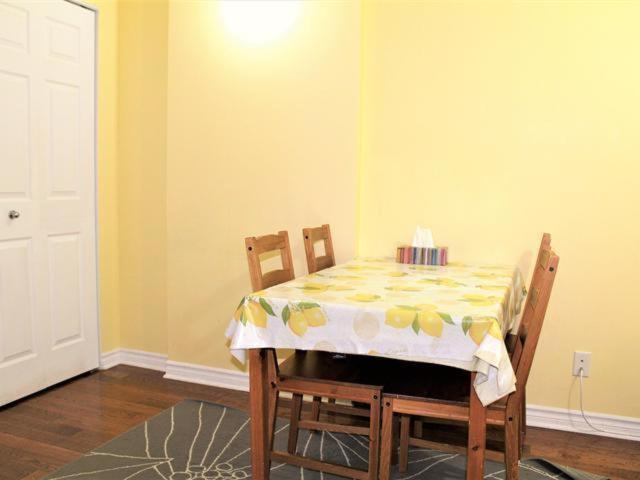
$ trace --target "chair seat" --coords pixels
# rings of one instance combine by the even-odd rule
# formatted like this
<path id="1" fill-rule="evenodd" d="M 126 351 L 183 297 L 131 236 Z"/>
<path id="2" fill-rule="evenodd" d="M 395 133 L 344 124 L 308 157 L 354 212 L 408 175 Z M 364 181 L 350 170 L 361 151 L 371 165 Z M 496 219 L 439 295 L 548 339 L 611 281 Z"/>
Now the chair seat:
<path id="1" fill-rule="evenodd" d="M 462 369 L 434 364 L 415 362 L 362 355 L 338 355 L 329 352 L 313 351 L 297 351 L 279 366 L 279 377 L 284 378 L 292 378 L 308 380 L 318 380 L 323 382 L 350 383 L 362 385 L 382 386 L 384 394 L 430 400 L 468 404 L 470 389 L 470 372 Z"/>
<path id="2" fill-rule="evenodd" d="M 398 367 L 393 374 L 388 375 L 388 380 L 384 385 L 385 394 L 398 396 L 464 404 L 469 404 L 470 384 L 470 372 L 457 368 L 435 364 L 412 362 L 401 362 L 404 364 Z"/>
<path id="3" fill-rule="evenodd" d="M 375 366 L 377 358 L 354 355 L 349 356 L 317 351 L 297 351 L 278 366 L 277 377 L 275 385 L 278 391 L 293 393 L 287 452 L 273 450 L 270 459 L 358 480 L 378 480 L 378 461 L 382 391 L 382 385 L 373 374 L 376 370 Z M 331 463 L 306 457 L 306 448 L 302 455 L 296 453 L 299 429 L 334 432 L 363 435 L 369 438 L 368 470 Z M 358 408 L 345 405 L 328 404 L 324 407 L 332 412 L 368 417 L 368 421 L 355 423 L 338 423 L 334 417 L 331 421 L 319 418 L 321 398 L 340 399 L 364 404 Z M 300 419 L 304 394 L 314 397 L 310 419 Z M 341 407 L 340 411 L 329 407 Z"/>
<path id="4" fill-rule="evenodd" d="M 384 377 L 378 374 L 382 367 L 383 359 L 374 357 L 358 355 L 347 355 L 318 351 L 302 351 L 298 350 L 279 365 L 278 377 L 283 378 L 307 380 L 317 380 L 324 383 L 328 382 L 374 386 L 382 388 Z"/>

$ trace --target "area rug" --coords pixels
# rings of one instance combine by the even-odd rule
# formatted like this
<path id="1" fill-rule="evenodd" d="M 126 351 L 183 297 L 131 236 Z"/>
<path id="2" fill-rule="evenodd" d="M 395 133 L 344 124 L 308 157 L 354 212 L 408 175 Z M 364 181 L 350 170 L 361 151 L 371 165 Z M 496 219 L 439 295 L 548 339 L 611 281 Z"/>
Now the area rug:
<path id="1" fill-rule="evenodd" d="M 251 478 L 250 437 L 249 417 L 246 412 L 210 403 L 195 401 L 184 401 L 156 416 L 69 464 L 45 479 L 56 480 L 241 480 Z M 301 429 L 297 451 L 316 458 L 365 469 L 368 456 L 368 446 L 364 437 L 348 434 L 312 433 Z M 391 471 L 393 480 L 449 480 L 465 478 L 465 456 L 415 448 L 409 451 L 409 472 L 401 474 L 395 469 Z M 601 480 L 605 478 L 555 466 L 544 461 L 527 460 L 521 463 L 520 478 L 524 480 L 560 479 L 589 480 Z M 271 468 L 271 480 L 337 480 L 342 478 L 275 462 Z M 485 467 L 485 478 L 499 480 L 505 477 L 504 464 L 487 461 Z M 277 449 L 285 450 L 288 426 L 285 420 L 279 418 L 275 438 Z"/>

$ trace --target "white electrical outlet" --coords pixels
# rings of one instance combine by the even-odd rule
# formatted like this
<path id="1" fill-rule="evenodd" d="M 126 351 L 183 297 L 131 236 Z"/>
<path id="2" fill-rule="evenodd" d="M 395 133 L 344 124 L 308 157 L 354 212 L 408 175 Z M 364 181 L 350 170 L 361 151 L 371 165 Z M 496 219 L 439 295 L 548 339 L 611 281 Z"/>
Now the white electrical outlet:
<path id="1" fill-rule="evenodd" d="M 574 351 L 573 372 L 573 376 L 580 376 L 580 369 L 582 368 L 582 377 L 588 377 L 589 375 L 591 363 L 591 352 Z"/>

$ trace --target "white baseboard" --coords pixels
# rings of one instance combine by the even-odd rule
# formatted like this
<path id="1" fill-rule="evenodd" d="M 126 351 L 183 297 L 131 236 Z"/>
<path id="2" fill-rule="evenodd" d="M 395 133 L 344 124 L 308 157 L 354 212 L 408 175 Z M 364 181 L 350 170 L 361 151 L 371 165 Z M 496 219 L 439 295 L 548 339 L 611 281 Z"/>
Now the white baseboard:
<path id="1" fill-rule="evenodd" d="M 248 391 L 249 385 L 248 374 L 240 371 L 205 366 L 168 360 L 166 355 L 127 349 L 117 349 L 101 355 L 100 369 L 106 369 L 121 364 L 136 366 L 165 372 L 164 378 L 237 390 Z M 593 425 L 607 433 L 592 430 L 584 421 L 579 411 L 534 405 L 527 405 L 527 425 L 536 427 L 640 441 L 640 418 L 627 417 L 589 412 L 585 412 Z"/>
<path id="2" fill-rule="evenodd" d="M 628 417 L 590 412 L 584 412 L 591 423 L 597 428 L 606 431 L 606 433 L 593 430 L 584 420 L 580 411 L 543 406 L 527 405 L 527 425 L 537 427 L 616 438 L 640 441 L 640 418 Z"/>
<path id="3" fill-rule="evenodd" d="M 249 379 L 248 374 L 242 372 L 226 369 L 198 365 L 173 361 L 169 360 L 166 364 L 166 371 L 164 378 L 225 388 L 244 391 L 249 391 Z"/>
<path id="4" fill-rule="evenodd" d="M 106 352 L 100 354 L 99 367 L 101 370 L 105 370 L 121 364 L 120 349 L 117 349 Z"/>
<path id="5" fill-rule="evenodd" d="M 121 364 L 135 366 L 160 371 L 166 371 L 167 355 L 130 349 L 116 349 L 111 351 L 101 354 L 100 361 L 100 369 L 104 370 Z"/>

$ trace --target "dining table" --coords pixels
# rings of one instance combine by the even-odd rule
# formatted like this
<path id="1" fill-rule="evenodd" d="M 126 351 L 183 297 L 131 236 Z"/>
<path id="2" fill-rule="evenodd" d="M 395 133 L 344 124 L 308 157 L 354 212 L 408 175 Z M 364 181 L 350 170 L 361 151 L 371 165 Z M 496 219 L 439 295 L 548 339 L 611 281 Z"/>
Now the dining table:
<path id="1" fill-rule="evenodd" d="M 269 395 L 267 349 L 315 350 L 343 354 L 379 356 L 408 361 L 441 364 L 471 371 L 470 413 L 469 428 L 475 432 L 477 447 L 468 451 L 468 478 L 483 478 L 486 406 L 515 391 L 516 378 L 504 340 L 505 335 L 517 327 L 526 291 L 521 273 L 516 266 L 453 262 L 443 266 L 403 264 L 392 258 L 359 258 L 244 296 L 239 303 L 226 331 L 231 354 L 243 363 L 249 360 L 252 466 L 254 479 L 264 480 L 269 477 L 269 447 L 267 422 Z"/>

